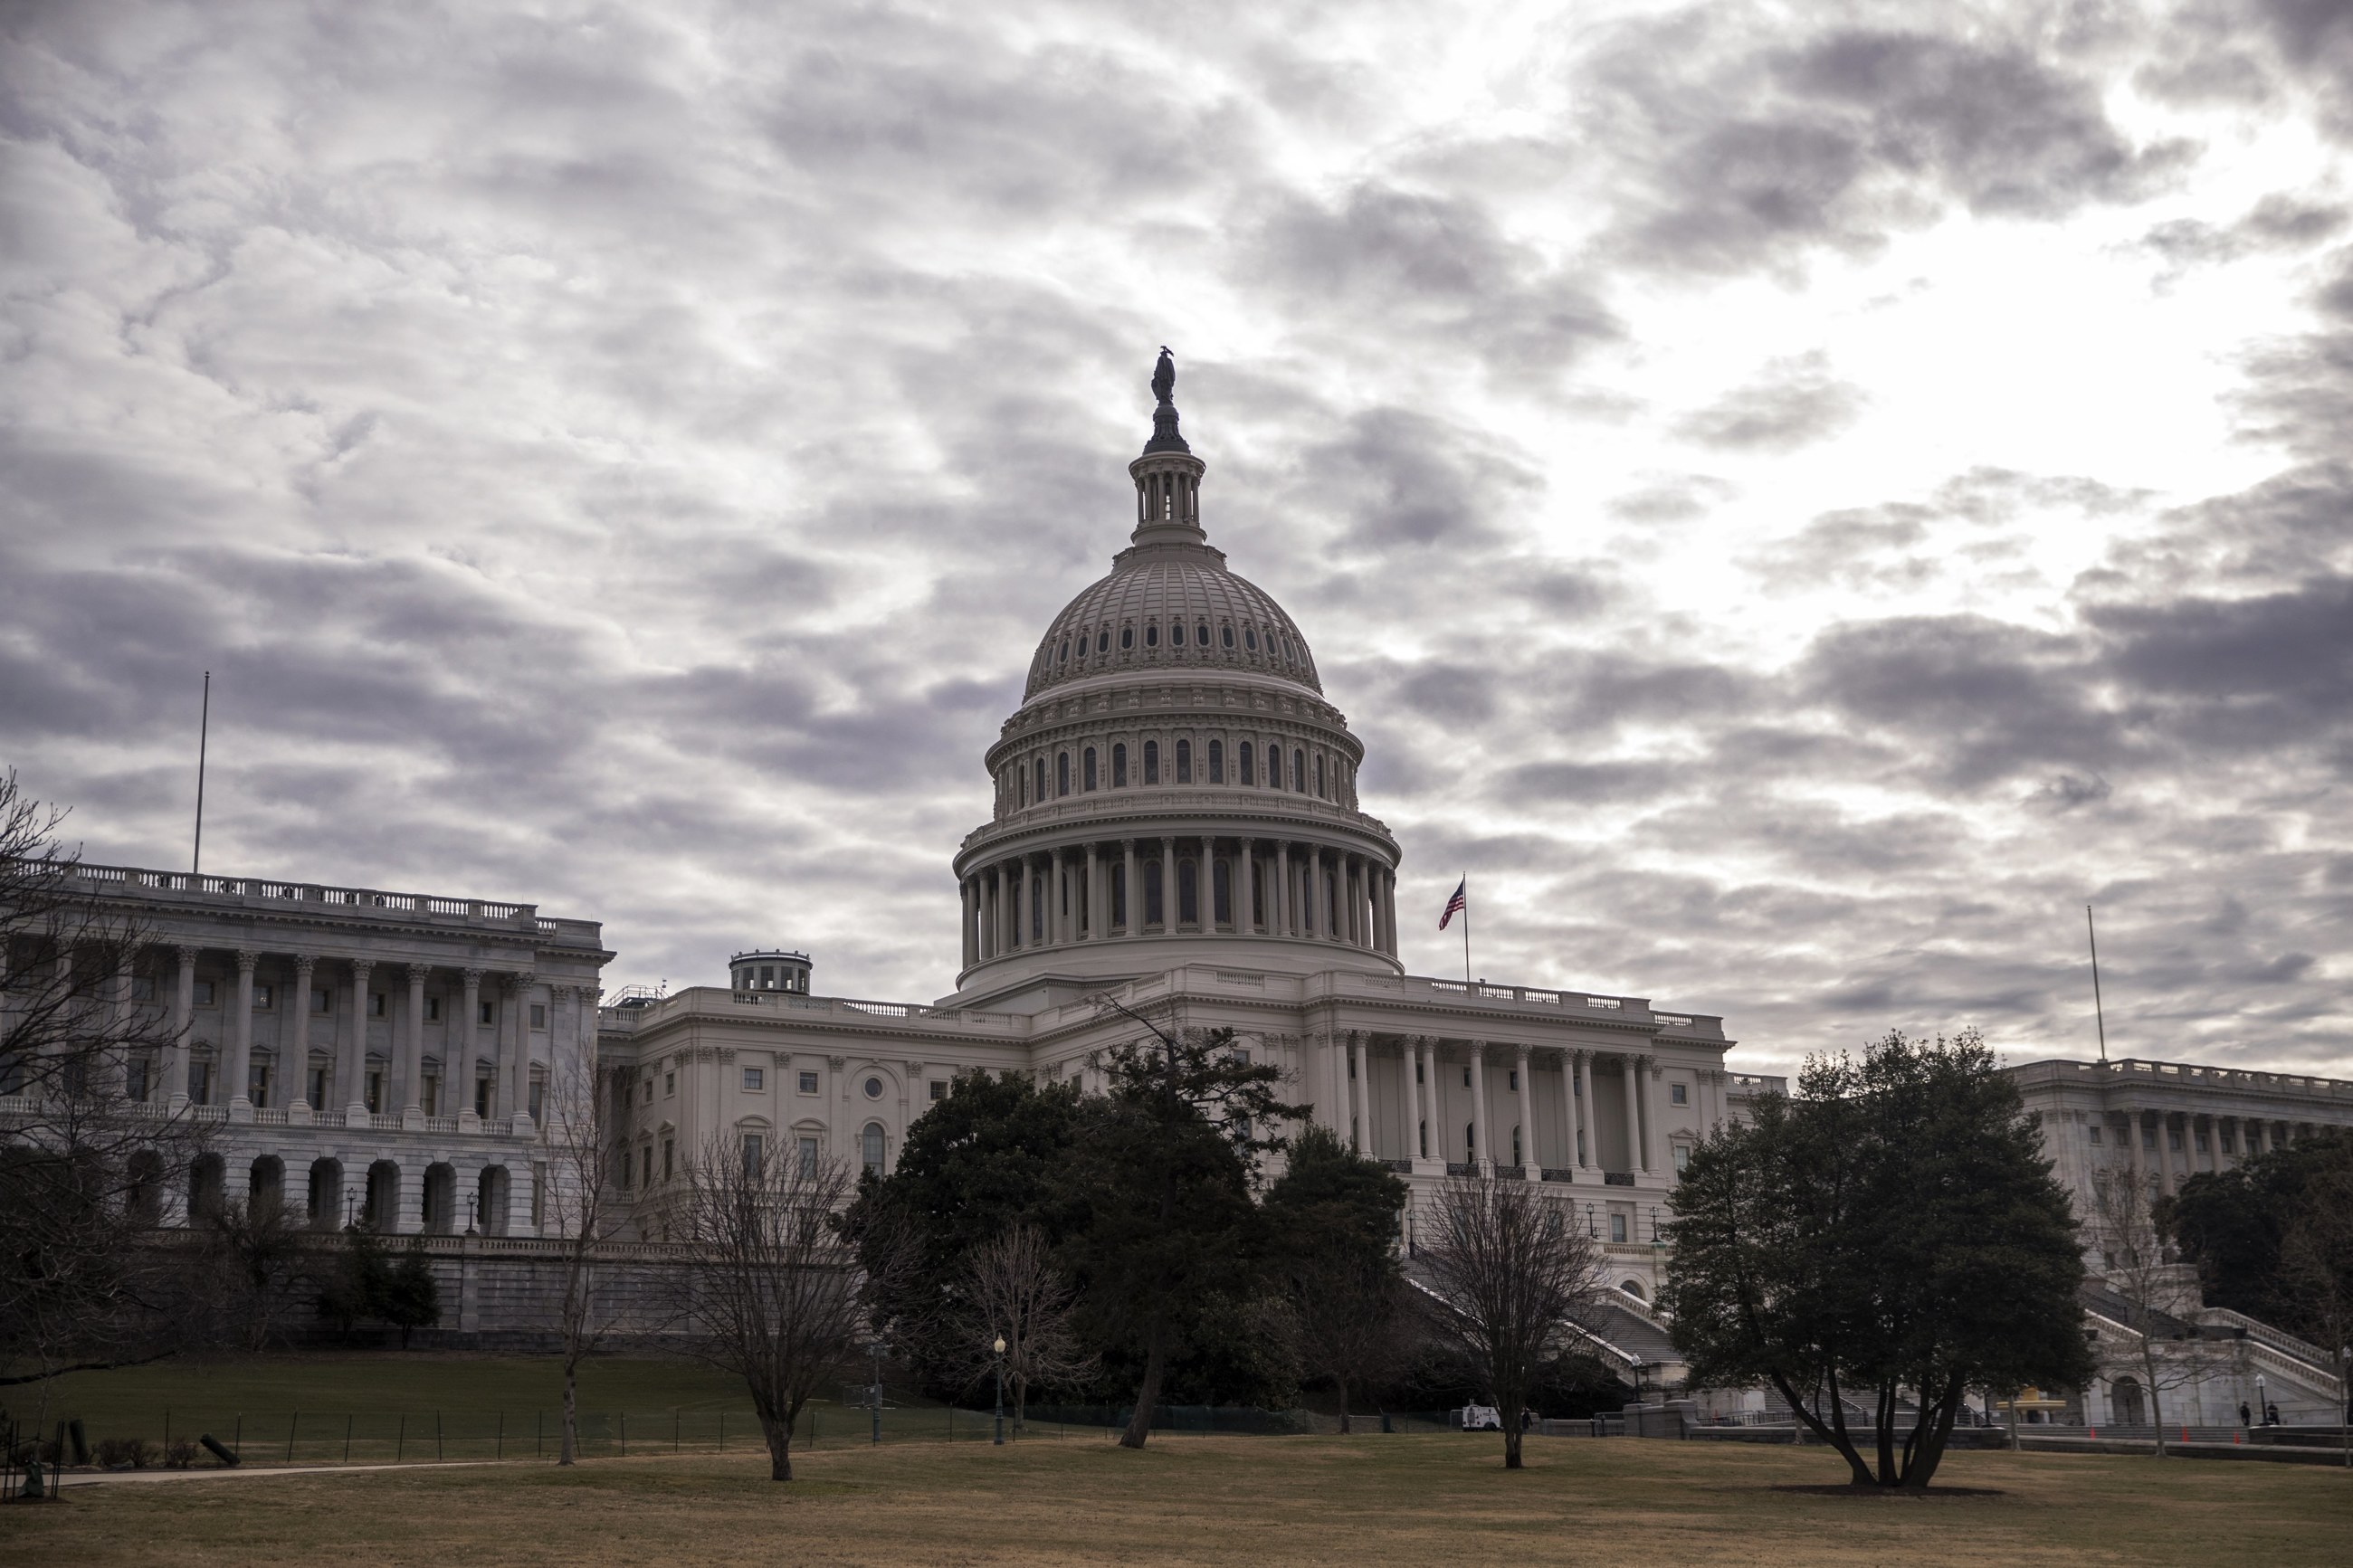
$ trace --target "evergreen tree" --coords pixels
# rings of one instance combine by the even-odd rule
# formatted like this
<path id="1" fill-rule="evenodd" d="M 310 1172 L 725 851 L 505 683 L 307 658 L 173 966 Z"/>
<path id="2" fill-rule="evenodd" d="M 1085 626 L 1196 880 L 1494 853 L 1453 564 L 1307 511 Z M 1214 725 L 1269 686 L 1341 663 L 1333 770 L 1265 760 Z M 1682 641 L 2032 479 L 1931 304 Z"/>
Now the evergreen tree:
<path id="1" fill-rule="evenodd" d="M 402 1349 L 408 1349 L 414 1330 L 436 1326 L 440 1319 L 438 1288 L 420 1238 L 414 1238 L 400 1261 L 385 1271 L 373 1313 L 400 1331 Z"/>
<path id="2" fill-rule="evenodd" d="M 1308 1376 L 1331 1382 L 1339 1396 L 1342 1432 L 1351 1430 L 1351 1394 L 1397 1373 L 1409 1341 L 1402 1299 L 1404 1285 L 1396 1244 L 1408 1188 L 1383 1163 L 1356 1154 L 1328 1128 L 1310 1126 L 1293 1141 L 1284 1173 L 1268 1189 L 1264 1208 L 1276 1282 L 1283 1297 L 1296 1359 Z"/>
<path id="3" fill-rule="evenodd" d="M 1764 1099 L 1750 1125 L 1722 1130 L 1696 1152 L 1672 1198 L 1673 1257 L 1662 1299 L 1695 1385 L 1773 1384 L 1805 1426 L 1841 1451 L 1857 1485 L 1926 1487 L 1941 1458 L 1963 1394 L 1970 1388 L 2079 1387 L 2094 1373 L 2076 1294 L 2084 1274 L 2069 1196 L 2052 1178 L 2015 1090 L 1973 1031 L 1948 1042 L 1887 1035 L 1862 1057 L 1809 1059 L 1797 1100 Z M 1866 1462 L 1843 1413 L 1867 1401 L 1876 1462 Z M 1900 1401 L 1918 1401 L 1908 1432 L 1901 1429 Z"/>

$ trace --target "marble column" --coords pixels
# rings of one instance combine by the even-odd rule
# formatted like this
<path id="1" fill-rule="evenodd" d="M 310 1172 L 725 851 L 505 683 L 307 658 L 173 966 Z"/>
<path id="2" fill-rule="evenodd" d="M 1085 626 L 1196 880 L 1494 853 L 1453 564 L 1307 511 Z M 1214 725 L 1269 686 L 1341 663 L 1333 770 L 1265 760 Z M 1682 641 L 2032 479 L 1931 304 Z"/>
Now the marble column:
<path id="1" fill-rule="evenodd" d="M 2174 1111 L 2159 1111 L 2157 1134 L 2161 1195 L 2170 1196 L 2177 1191 L 2172 1147 Z M 2184 1144 L 2188 1143 L 2188 1127 L 2184 1127 Z"/>
<path id="2" fill-rule="evenodd" d="M 446 1116 L 474 1115 L 473 1093 L 479 1042 L 481 969 L 469 968 L 462 971 L 463 991 L 462 1018 L 447 1034 L 440 1111 Z"/>
<path id="3" fill-rule="evenodd" d="M 1590 1169 L 1598 1161 L 1598 1150 L 1595 1143 L 1595 1124 L 1591 1116 L 1592 1094 L 1589 1051 L 1581 1048 L 1571 1051 L 1573 1079 L 1570 1088 L 1572 1110 L 1571 1121 L 1574 1142 L 1574 1164 L 1580 1169 Z"/>
<path id="4" fill-rule="evenodd" d="M 177 963 L 176 987 L 173 1006 L 171 1037 L 165 1051 L 164 1085 L 167 1107 L 174 1111 L 188 1101 L 190 1038 L 192 1029 L 195 963 L 200 950 L 192 946 L 180 946 L 175 949 Z"/>
<path id="5" fill-rule="evenodd" d="M 1638 1173 L 1643 1169 L 1639 1079 L 1640 1068 L 1639 1059 L 1631 1054 L 1621 1054 L 1620 1058 L 1623 1074 L 1625 1131 L 1626 1135 L 1628 1171 Z"/>
<path id="6" fill-rule="evenodd" d="M 1485 1041 L 1472 1040 L 1469 1042 L 1472 1076 L 1473 1144 L 1472 1156 L 1482 1171 L 1491 1171 L 1496 1160 L 1491 1136 L 1484 1068 Z"/>
<path id="7" fill-rule="evenodd" d="M 240 950 L 234 954 L 237 969 L 234 1013 L 230 1025 L 225 1068 L 225 1098 L 234 1120 L 250 1120 L 253 1108 L 249 1095 L 253 1008 L 254 974 L 259 956 L 256 952 Z"/>
<path id="8" fill-rule="evenodd" d="M 1386 937 L 1385 952 L 1393 958 L 1400 957 L 1396 901 L 1396 876 L 1393 868 L 1384 867 L 1382 873 L 1382 889 Z"/>
<path id="9" fill-rule="evenodd" d="M 1107 903 L 1102 885 L 1100 846 L 1091 840 L 1086 846 L 1084 866 L 1084 894 L 1085 928 L 1082 933 L 1084 940 L 1094 942 L 1103 939 L 1107 923 Z"/>
<path id="10" fill-rule="evenodd" d="M 969 970 L 976 963 L 974 878 L 967 876 L 960 879 L 961 941 L 962 964 L 965 969 Z"/>
<path id="11" fill-rule="evenodd" d="M 2126 1120 L 2126 1133 L 2131 1179 L 2145 1195 L 2148 1187 L 2142 1142 L 2141 1112 L 2137 1107 L 2126 1107 L 2123 1112 Z"/>
<path id="12" fill-rule="evenodd" d="M 1378 1156 L 1377 1142 L 1372 1118 L 1372 1101 L 1366 1033 L 1352 1030 L 1348 1036 L 1354 1089 L 1352 1116 L 1357 1133 L 1357 1146 L 1360 1152 L 1369 1156 Z"/>
<path id="13" fill-rule="evenodd" d="M 1516 1097 L 1518 1120 L 1521 1132 L 1520 1163 L 1525 1167 L 1537 1167 L 1542 1165 L 1536 1144 L 1536 1129 L 1532 1111 L 1533 1100 L 1530 1052 L 1524 1044 L 1514 1047 L 1514 1058 L 1517 1086 Z"/>
<path id="14" fill-rule="evenodd" d="M 1292 901 L 1288 840 L 1278 840 L 1275 848 L 1275 872 L 1270 889 L 1271 917 L 1273 935 L 1293 936 L 1290 913 Z"/>
<path id="15" fill-rule="evenodd" d="M 1214 878 L 1215 861 L 1215 840 L 1213 837 L 1203 837 L 1200 841 L 1196 875 L 1197 903 L 1199 931 L 1205 934 L 1215 933 L 1219 929 L 1216 908 Z"/>
<path id="16" fill-rule="evenodd" d="M 1413 1151 L 1418 1158 L 1443 1158 L 1444 1150 L 1438 1142 L 1440 1124 L 1430 1099 L 1436 1086 L 1436 1063 L 1429 1037 L 1413 1037 L 1413 1080 L 1409 1086 L 1409 1100 L 1416 1126 Z"/>
<path id="17" fill-rule="evenodd" d="M 368 1127 L 368 1111 L 364 1101 L 365 1045 L 373 961 L 357 960 L 351 963 L 351 1001 L 348 1027 L 344 1032 L 339 1055 L 341 1081 L 338 1087 L 343 1100 L 349 1127 Z"/>
<path id="18" fill-rule="evenodd" d="M 1048 851 L 1046 886 L 1047 910 L 1046 930 L 1048 944 L 1060 945 L 1069 942 L 1069 899 L 1065 883 L 1066 865 L 1064 850 L 1059 847 Z"/>
<path id="19" fill-rule="evenodd" d="M 289 998 L 282 1005 L 279 1050 L 282 1069 L 290 1076 L 287 1097 L 290 1108 L 300 1105 L 306 1113 L 322 1109 L 309 1103 L 309 1021 L 313 994 L 314 960 L 307 955 L 296 955 L 292 960 L 293 973 Z"/>
<path id="20" fill-rule="evenodd" d="M 1177 931 L 1180 906 L 1176 883 L 1178 873 L 1176 856 L 1176 840 L 1173 836 L 1161 838 L 1162 850 L 1159 918 L 1164 936 L 1174 936 Z"/>
<path id="21" fill-rule="evenodd" d="M 1143 927 L 1140 867 L 1137 852 L 1137 839 L 1125 837 L 1122 842 L 1124 863 L 1124 884 L 1122 889 L 1122 908 L 1123 935 L 1132 938 L 1139 934 Z"/>
<path id="22" fill-rule="evenodd" d="M 1656 1067 L 1653 1058 L 1634 1058 L 1633 1065 L 1637 1072 L 1637 1098 L 1641 1112 L 1641 1170 L 1645 1176 L 1655 1175 L 1662 1163 L 1661 1140 L 1656 1121 Z"/>
<path id="23" fill-rule="evenodd" d="M 407 982 L 404 1021 L 405 1037 L 401 1054 L 401 1113 L 404 1125 L 422 1121 L 422 1060 L 424 1047 L 425 987 L 428 967 L 422 964 L 405 965 L 405 976 Z"/>
<path id="24" fill-rule="evenodd" d="M 1325 900 L 1323 881 L 1323 853 L 1320 847 L 1310 846 L 1307 852 L 1307 877 L 1308 889 L 1302 929 L 1302 935 L 1312 934 L 1319 938 L 1328 938 L 1329 907 Z"/>
<path id="25" fill-rule="evenodd" d="M 528 1109 L 530 1036 L 530 999 L 536 977 L 528 971 L 510 977 L 506 984 L 513 1011 L 512 1051 L 506 1103 L 501 1109 L 514 1132 L 528 1134 L 533 1130 Z"/>

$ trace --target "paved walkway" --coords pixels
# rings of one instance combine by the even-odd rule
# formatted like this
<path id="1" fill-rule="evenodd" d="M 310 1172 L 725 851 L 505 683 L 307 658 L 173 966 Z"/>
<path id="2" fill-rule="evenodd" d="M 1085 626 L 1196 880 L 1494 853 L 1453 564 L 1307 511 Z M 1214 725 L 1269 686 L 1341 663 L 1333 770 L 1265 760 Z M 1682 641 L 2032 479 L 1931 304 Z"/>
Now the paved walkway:
<path id="1" fill-rule="evenodd" d="M 156 1468 L 113 1471 L 69 1471 L 58 1484 L 62 1488 L 122 1483 L 143 1484 L 274 1476 L 313 1476 L 385 1471 L 484 1467 L 501 1464 L 519 1464 L 532 1461 L 476 1460 L 302 1466 L 249 1466 L 177 1469 Z"/>

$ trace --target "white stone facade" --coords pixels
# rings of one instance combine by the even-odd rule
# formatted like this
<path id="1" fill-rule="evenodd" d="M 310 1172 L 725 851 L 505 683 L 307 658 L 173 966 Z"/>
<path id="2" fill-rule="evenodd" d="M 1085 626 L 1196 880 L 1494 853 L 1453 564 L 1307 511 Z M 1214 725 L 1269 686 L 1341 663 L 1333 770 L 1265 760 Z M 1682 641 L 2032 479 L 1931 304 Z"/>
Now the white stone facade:
<path id="1" fill-rule="evenodd" d="M 1717 1017 L 1654 1008 L 1646 998 L 1405 975 L 1398 960 L 1397 842 L 1356 796 L 1364 748 L 1324 694 L 1306 637 L 1268 594 L 1230 572 L 1201 526 L 1202 461 L 1189 452 L 1164 400 L 1152 442 L 1130 468 L 1138 500 L 1131 544 L 1051 622 L 1032 659 L 1026 697 L 984 759 L 994 810 L 955 854 L 961 930 L 957 991 L 932 1005 L 749 990 L 741 982 L 604 1009 L 602 1057 L 630 1077 L 616 1158 L 626 1162 L 641 1235 L 658 1240 L 682 1161 L 712 1141 L 893 1166 L 908 1126 L 961 1070 L 1019 1071 L 1100 1089 L 1106 1050 L 1145 1033 L 1109 1002 L 1179 1029 L 1232 1028 L 1242 1048 L 1284 1068 L 1291 1100 L 1409 1178 L 1416 1195 L 1405 1241 L 1447 1172 L 1485 1165 L 1539 1184 L 1608 1247 L 1613 1282 L 1655 1296 L 1665 1197 L 1689 1149 L 1769 1080 L 1738 1079 L 1723 1068 L 1727 1041 Z"/>
<path id="2" fill-rule="evenodd" d="M 536 1235 L 547 1162 L 533 1118 L 547 1096 L 582 1080 L 579 1065 L 592 1047 L 601 966 L 609 960 L 595 921 L 542 918 L 534 906 L 300 883 L 84 865 L 69 883 L 136 927 L 142 943 L 128 977 L 128 1005 L 169 1026 L 170 1040 L 158 1058 L 128 1063 L 128 1087 L 134 1102 L 185 1114 L 203 1126 L 208 1146 L 196 1169 L 166 1184 L 173 1218 L 194 1198 L 274 1194 L 315 1227 L 335 1230 L 364 1212 L 378 1231 Z"/>

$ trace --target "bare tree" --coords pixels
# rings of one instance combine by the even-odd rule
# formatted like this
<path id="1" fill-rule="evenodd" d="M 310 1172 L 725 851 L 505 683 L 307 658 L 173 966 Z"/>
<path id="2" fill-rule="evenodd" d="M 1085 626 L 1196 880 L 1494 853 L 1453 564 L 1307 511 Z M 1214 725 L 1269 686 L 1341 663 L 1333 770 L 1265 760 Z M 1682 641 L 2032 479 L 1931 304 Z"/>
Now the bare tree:
<path id="1" fill-rule="evenodd" d="M 1481 1174 L 1451 1178 L 1439 1194 L 1431 1239 L 1416 1259 L 1435 1299 L 1426 1315 L 1431 1335 L 1491 1395 L 1503 1420 L 1505 1468 L 1522 1468 L 1522 1423 L 1530 1392 L 1549 1367 L 1569 1351 L 1578 1335 L 1569 1316 L 1596 1300 L 1600 1274 L 1599 1244 L 1528 1183 Z"/>
<path id="2" fill-rule="evenodd" d="M 563 1370 L 563 1422 L 558 1465 L 570 1466 L 578 1458 L 577 1377 L 581 1362 L 596 1352 L 622 1320 L 621 1300 L 604 1251 L 626 1226 L 625 1205 L 617 1200 L 613 1152 L 607 1147 L 607 1086 L 591 1052 L 571 1064 L 553 1089 L 545 1138 L 550 1156 L 545 1206 L 547 1227 L 561 1244 L 562 1287 L 555 1321 Z"/>
<path id="3" fill-rule="evenodd" d="M 2337 1380 L 2339 1424 L 2345 1464 L 2353 1468 L 2353 1168 L 2341 1161 L 2314 1176 L 2304 1195 L 2301 1210 L 2291 1222 L 2281 1247 L 2281 1284 L 2295 1308 L 2297 1325 L 2327 1351 Z"/>
<path id="4" fill-rule="evenodd" d="M 2094 1178 L 2094 1203 L 2105 1267 L 2102 1272 L 2123 1327 L 2129 1331 L 2129 1348 L 2138 1382 L 2147 1395 L 2158 1458 L 2168 1453 L 2163 1392 L 2193 1385 L 2225 1373 L 2230 1363 L 2220 1344 L 2199 1338 L 2193 1317 L 2196 1292 L 2195 1271 L 2189 1266 L 2168 1260 L 2165 1237 L 2156 1219 L 2150 1178 L 2117 1169 Z"/>
<path id="5" fill-rule="evenodd" d="M 1398 1269 L 1379 1259 L 1324 1256 L 1286 1273 L 1287 1289 L 1281 1305 L 1291 1352 L 1303 1375 L 1332 1382 L 1337 1394 L 1341 1433 L 1352 1432 L 1352 1394 L 1391 1381 L 1411 1363 L 1418 1341 L 1416 1314 L 1409 1309 L 1408 1289 Z"/>
<path id="6" fill-rule="evenodd" d="M 993 1373 L 999 1364 L 1013 1388 L 1015 1432 L 1022 1430 L 1028 1396 L 1032 1388 L 1071 1384 L 1093 1375 L 1098 1359 L 1085 1350 L 1075 1327 L 1077 1295 L 1055 1264 L 1043 1233 L 1032 1225 L 1017 1224 L 972 1249 L 965 1261 L 962 1283 L 963 1307 L 947 1327 L 954 1342 L 944 1346 L 943 1359 L 967 1369 L 975 1384 Z M 1006 1347 L 1000 1359 L 991 1348 L 1001 1338 Z"/>
<path id="7" fill-rule="evenodd" d="M 282 1201 L 272 1194 L 248 1200 L 227 1199 L 201 1219 L 195 1256 L 205 1274 L 198 1294 L 216 1320 L 206 1338 L 255 1352 L 266 1350 L 278 1336 L 286 1311 L 305 1278 L 311 1237 L 288 1223 Z"/>
<path id="8" fill-rule="evenodd" d="M 706 1142 L 686 1167 L 675 1221 L 689 1251 L 680 1271 L 681 1315 L 696 1336 L 704 1360 L 744 1378 L 768 1445 L 772 1480 L 790 1480 L 792 1428 L 807 1399 L 856 1352 L 871 1302 L 893 1281 L 860 1268 L 859 1251 L 838 1220 L 853 1185 L 847 1163 L 774 1150 L 749 1135 L 738 1145 L 720 1135 Z"/>
<path id="9" fill-rule="evenodd" d="M 152 1230 L 164 1219 L 171 1183 L 190 1172 L 204 1142 L 192 1116 L 160 1105 L 151 1068 L 175 1042 L 160 1009 L 141 1004 L 134 988 L 148 937 L 124 907 L 96 893 L 56 834 L 65 813 L 26 796 L 13 772 L 0 777 L 0 1358 L 10 1384 L 47 1380 L 65 1371 L 130 1364 L 173 1352 L 206 1316 L 191 1306 L 202 1276 L 188 1249 L 154 1247 Z"/>

